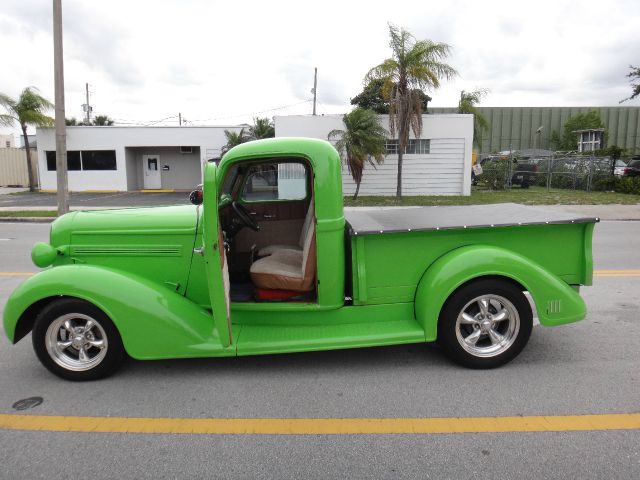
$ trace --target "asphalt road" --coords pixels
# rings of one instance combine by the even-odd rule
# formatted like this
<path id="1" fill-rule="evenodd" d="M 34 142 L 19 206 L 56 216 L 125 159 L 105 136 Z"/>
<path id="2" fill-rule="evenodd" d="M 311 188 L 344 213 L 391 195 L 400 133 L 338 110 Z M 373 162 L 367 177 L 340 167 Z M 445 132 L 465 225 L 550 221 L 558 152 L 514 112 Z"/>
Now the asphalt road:
<path id="1" fill-rule="evenodd" d="M 69 195 L 69 204 L 75 208 L 98 207 L 129 207 L 163 205 L 189 204 L 189 192 L 124 192 L 102 193 L 72 192 Z M 35 193 L 23 192 L 15 194 L 0 195 L 0 207 L 19 207 L 23 209 L 33 208 L 38 209 L 49 207 L 54 209 L 57 205 L 56 193 Z"/>
<path id="2" fill-rule="evenodd" d="M 590 311 L 585 321 L 556 328 L 536 327 L 527 348 L 513 363 L 493 371 L 471 371 L 450 364 L 434 346 L 408 346 L 242 358 L 145 362 L 130 361 L 117 375 L 99 382 L 76 384 L 58 380 L 41 367 L 32 351 L 29 337 L 14 346 L 0 337 L 0 414 L 16 412 L 11 406 L 20 399 L 40 395 L 44 403 L 24 413 L 42 415 L 217 418 L 479 417 L 483 416 L 563 415 L 640 412 L 640 277 L 596 277 L 594 286 L 581 290 Z M 63 476 L 102 478 L 337 478 L 538 478 L 640 478 L 640 431 L 439 434 L 429 435 L 180 435 L 104 433 L 66 433 L 0 430 L 0 478 L 55 478 Z M 596 226 L 594 247 L 595 269 L 640 269 L 640 253 L 637 248 L 640 222 L 603 222 Z M 30 246 L 37 240 L 47 240 L 48 225 L 0 223 L 0 272 L 36 271 L 29 259 Z M 0 276 L 0 312 L 8 295 L 25 277 Z"/>

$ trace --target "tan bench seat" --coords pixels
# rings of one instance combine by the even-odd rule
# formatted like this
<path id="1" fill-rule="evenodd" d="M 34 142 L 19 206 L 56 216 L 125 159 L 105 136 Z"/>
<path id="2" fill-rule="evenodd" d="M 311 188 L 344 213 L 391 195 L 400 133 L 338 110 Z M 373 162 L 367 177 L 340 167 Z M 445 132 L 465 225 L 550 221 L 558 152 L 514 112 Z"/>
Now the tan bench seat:
<path id="1" fill-rule="evenodd" d="M 313 222 L 308 223 L 303 250 L 283 249 L 276 250 L 270 255 L 255 261 L 250 268 L 251 279 L 256 287 L 264 289 L 279 290 L 286 290 L 302 292 L 312 291 L 315 287 L 316 259 L 315 227 Z"/>

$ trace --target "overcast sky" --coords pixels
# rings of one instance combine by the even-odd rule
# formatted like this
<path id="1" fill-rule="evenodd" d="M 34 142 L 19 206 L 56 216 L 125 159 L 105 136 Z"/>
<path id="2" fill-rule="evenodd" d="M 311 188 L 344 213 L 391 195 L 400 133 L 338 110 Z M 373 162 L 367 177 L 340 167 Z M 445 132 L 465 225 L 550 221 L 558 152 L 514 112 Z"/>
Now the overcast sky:
<path id="1" fill-rule="evenodd" d="M 434 107 L 455 106 L 461 90 L 489 88 L 484 106 L 590 106 L 615 105 L 632 92 L 626 77 L 629 64 L 640 65 L 640 5 L 637 0 L 581 1 L 562 0 L 525 2 L 395 0 L 391 2 L 328 0 L 317 2 L 294 1 L 134 0 L 85 1 L 63 0 L 66 117 L 81 117 L 85 83 L 89 83 L 94 114 L 107 114 L 119 123 L 144 124 L 167 118 L 161 125 L 177 124 L 178 111 L 193 124 L 222 125 L 250 123 L 253 116 L 311 113 L 313 69 L 318 67 L 318 113 L 344 113 L 350 109 L 349 100 L 362 90 L 362 79 L 369 69 L 390 56 L 387 22 L 406 28 L 418 38 L 449 43 L 454 49 L 449 61 L 461 75 L 432 93 Z M 0 91 L 14 97 L 26 86 L 37 86 L 47 98 L 53 100 L 52 0 L 3 0 L 0 15 L 1 72 Z M 638 98 L 624 105 L 640 105 Z"/>

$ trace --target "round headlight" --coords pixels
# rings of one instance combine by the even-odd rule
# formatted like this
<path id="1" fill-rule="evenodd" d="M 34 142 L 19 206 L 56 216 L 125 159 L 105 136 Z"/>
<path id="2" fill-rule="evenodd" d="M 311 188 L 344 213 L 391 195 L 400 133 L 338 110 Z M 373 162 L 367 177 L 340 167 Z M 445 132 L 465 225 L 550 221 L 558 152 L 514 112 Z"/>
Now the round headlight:
<path id="1" fill-rule="evenodd" d="M 34 264 L 40 268 L 44 268 L 51 265 L 55 260 L 57 256 L 57 250 L 49 244 L 43 242 L 39 242 L 34 245 L 31 253 L 31 257 Z"/>

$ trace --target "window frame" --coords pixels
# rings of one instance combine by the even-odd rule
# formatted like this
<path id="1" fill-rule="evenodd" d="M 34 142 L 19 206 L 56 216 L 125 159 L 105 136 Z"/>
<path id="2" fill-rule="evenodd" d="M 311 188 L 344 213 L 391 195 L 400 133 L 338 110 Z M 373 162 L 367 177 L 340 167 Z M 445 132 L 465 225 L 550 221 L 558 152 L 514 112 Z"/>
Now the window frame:
<path id="1" fill-rule="evenodd" d="M 272 203 L 291 202 L 296 202 L 307 201 L 312 193 L 313 188 L 311 184 L 312 170 L 308 162 L 301 158 L 289 158 L 285 159 L 271 159 L 252 162 L 246 165 L 247 170 L 244 174 L 237 193 L 237 199 L 240 203 L 245 204 Z M 266 199 L 253 200 L 244 198 L 244 193 L 248 182 L 252 177 L 249 171 L 255 166 L 270 164 L 278 165 L 283 164 L 299 164 L 304 168 L 305 174 L 304 180 L 305 196 L 300 198 L 290 199 Z"/>

